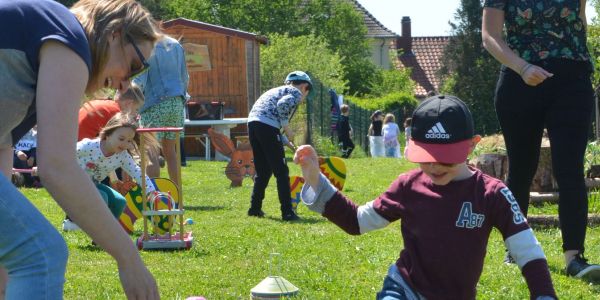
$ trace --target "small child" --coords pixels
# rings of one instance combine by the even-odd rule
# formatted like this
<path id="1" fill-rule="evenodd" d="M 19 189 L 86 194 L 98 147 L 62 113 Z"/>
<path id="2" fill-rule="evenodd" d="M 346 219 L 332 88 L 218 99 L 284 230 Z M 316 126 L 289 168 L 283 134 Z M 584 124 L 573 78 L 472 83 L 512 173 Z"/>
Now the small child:
<path id="1" fill-rule="evenodd" d="M 382 134 L 383 118 L 384 115 L 382 111 L 377 110 L 370 116 L 371 122 L 368 131 L 370 152 L 372 157 L 382 157 L 385 155 L 384 150 L 383 138 Z"/>
<path id="2" fill-rule="evenodd" d="M 384 124 L 382 129 L 383 133 L 384 144 L 386 157 L 392 157 L 397 158 L 401 157 L 400 150 L 400 146 L 398 140 L 398 136 L 400 133 L 399 127 L 395 122 L 395 117 L 392 113 L 387 113 L 384 119 Z"/>
<path id="3" fill-rule="evenodd" d="M 404 128 L 405 138 L 405 148 L 404 153 L 405 157 L 406 157 L 409 141 L 411 137 L 411 124 L 412 118 L 408 117 L 409 118 L 406 118 L 403 124 Z"/>
<path id="4" fill-rule="evenodd" d="M 139 183 L 141 182 L 141 170 L 130 153 L 130 151 L 136 151 L 140 137 L 138 132 L 136 131 L 138 127 L 137 122 L 133 116 L 121 113 L 116 113 L 107 123 L 100 133 L 99 137 L 94 139 L 89 139 L 85 138 L 77 143 L 77 157 L 79 166 L 85 170 L 95 184 L 101 196 L 108 206 L 115 218 L 119 218 L 125 207 L 126 201 L 124 197 L 118 192 L 109 186 L 101 183 L 112 172 L 118 168 L 121 168 L 131 176 Z M 78 226 L 67 217 L 63 222 L 63 230 L 67 231 L 74 230 L 78 230 Z M 157 152 L 159 147 L 158 142 L 150 136 L 146 139 L 149 149 L 146 150 Z M 145 177 L 148 194 L 156 190 L 156 189 L 149 177 Z"/>
<path id="5" fill-rule="evenodd" d="M 13 168 L 18 169 L 31 169 L 37 166 L 36 156 L 37 142 L 37 126 L 35 126 L 22 137 L 14 147 L 13 160 Z M 31 173 L 22 173 L 16 172 L 12 175 L 18 177 L 22 176 L 23 180 L 22 184 L 28 187 L 37 187 L 41 186 L 39 178 Z"/>
<path id="6" fill-rule="evenodd" d="M 341 116 L 340 117 L 337 128 L 339 140 L 341 143 L 342 158 L 349 158 L 355 146 L 351 138 L 352 132 L 352 128 L 349 122 L 349 106 L 345 104 L 340 106 Z"/>
<path id="7" fill-rule="evenodd" d="M 318 212 L 350 234 L 357 235 L 387 226 L 392 222 L 400 220 L 404 247 L 399 258 L 390 268 L 376 299 L 475 299 L 477 283 L 482 271 L 489 235 L 494 227 L 501 232 L 505 243 L 519 266 L 529 288 L 531 299 L 556 299 L 546 259 L 541 247 L 523 216 L 513 195 L 503 183 L 466 164 L 467 157 L 482 137 L 474 134 L 472 117 L 466 105 L 456 97 L 440 95 L 425 99 L 415 110 L 411 127 L 412 135 L 408 152 L 408 160 L 419 164 L 420 168 L 400 175 L 387 190 L 374 200 L 360 206 L 355 204 L 338 191 L 320 172 L 316 153 L 311 146 L 300 146 L 293 161 L 301 165 L 303 175 L 306 181 L 301 193 L 303 202 L 312 210 Z"/>

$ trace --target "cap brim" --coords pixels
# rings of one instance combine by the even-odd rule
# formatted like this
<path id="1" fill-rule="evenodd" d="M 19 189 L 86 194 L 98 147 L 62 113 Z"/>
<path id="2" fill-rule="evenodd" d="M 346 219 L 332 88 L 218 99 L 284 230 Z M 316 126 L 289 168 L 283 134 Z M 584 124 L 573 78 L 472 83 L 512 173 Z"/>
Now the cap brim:
<path id="1" fill-rule="evenodd" d="M 471 139 L 464 140 L 456 143 L 448 144 L 434 144 L 421 142 L 410 139 L 407 149 L 407 159 L 412 162 L 419 163 L 439 162 L 442 163 L 461 163 L 466 161 L 471 145 Z"/>

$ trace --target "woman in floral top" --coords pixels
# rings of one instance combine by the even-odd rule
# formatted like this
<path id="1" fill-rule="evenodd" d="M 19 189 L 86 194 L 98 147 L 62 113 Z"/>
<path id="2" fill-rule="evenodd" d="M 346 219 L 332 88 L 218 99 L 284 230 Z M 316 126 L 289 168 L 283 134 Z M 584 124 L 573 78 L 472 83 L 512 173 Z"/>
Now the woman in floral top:
<path id="1" fill-rule="evenodd" d="M 506 144 L 510 167 L 506 183 L 517 199 L 523 213 L 527 215 L 529 199 L 529 188 L 537 168 L 540 144 L 544 127 L 548 130 L 552 151 L 552 163 L 560 194 L 559 213 L 563 242 L 563 248 L 567 275 L 592 279 L 600 279 L 600 266 L 589 264 L 583 256 L 587 222 L 588 203 L 584 177 L 583 159 L 590 127 L 594 96 L 591 80 L 592 65 L 586 43 L 586 31 L 585 0 L 485 0 L 483 14 L 482 37 L 484 46 L 497 60 L 503 64 L 496 89 L 495 106 Z M 503 39 L 503 25 L 506 29 L 506 39 Z"/>

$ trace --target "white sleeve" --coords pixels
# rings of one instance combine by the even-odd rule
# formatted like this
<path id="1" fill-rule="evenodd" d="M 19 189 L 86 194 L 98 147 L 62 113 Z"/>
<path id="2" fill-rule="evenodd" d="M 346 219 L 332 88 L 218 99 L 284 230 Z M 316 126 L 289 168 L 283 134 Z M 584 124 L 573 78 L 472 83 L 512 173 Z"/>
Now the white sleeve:
<path id="1" fill-rule="evenodd" d="M 520 268 L 524 266 L 529 262 L 533 260 L 540 259 L 546 259 L 546 258 L 540 244 L 537 240 L 531 228 L 529 228 L 513 235 L 507 238 L 504 242 L 507 249 L 509 250 L 510 254 Z"/>
<path id="2" fill-rule="evenodd" d="M 375 201 L 371 201 L 359 207 L 358 208 L 357 216 L 359 225 L 360 233 L 362 234 L 378 229 L 385 227 L 391 223 L 377 213 L 373 207 L 373 202 Z"/>

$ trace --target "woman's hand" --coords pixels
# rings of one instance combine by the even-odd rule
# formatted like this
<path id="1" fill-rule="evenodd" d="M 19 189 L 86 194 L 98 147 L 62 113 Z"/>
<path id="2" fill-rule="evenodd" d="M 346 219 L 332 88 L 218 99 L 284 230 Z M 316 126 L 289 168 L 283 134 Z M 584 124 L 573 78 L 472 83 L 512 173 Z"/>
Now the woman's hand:
<path id="1" fill-rule="evenodd" d="M 295 153 L 293 162 L 301 166 L 303 176 L 307 184 L 311 186 L 315 191 L 318 187 L 319 183 L 320 169 L 317 154 L 315 150 L 312 146 L 308 145 L 303 145 L 298 147 Z"/>
<path id="2" fill-rule="evenodd" d="M 538 66 L 531 64 L 526 64 L 521 68 L 520 74 L 523 80 L 527 85 L 534 86 L 538 85 L 548 78 L 552 77 L 553 74 Z"/>
<path id="3" fill-rule="evenodd" d="M 131 260 L 120 262 L 118 261 L 119 276 L 125 293 L 128 299 L 160 299 L 157 285 L 153 277 L 144 265 L 138 255 L 137 257 Z"/>

